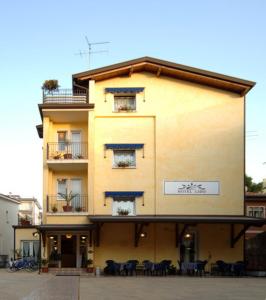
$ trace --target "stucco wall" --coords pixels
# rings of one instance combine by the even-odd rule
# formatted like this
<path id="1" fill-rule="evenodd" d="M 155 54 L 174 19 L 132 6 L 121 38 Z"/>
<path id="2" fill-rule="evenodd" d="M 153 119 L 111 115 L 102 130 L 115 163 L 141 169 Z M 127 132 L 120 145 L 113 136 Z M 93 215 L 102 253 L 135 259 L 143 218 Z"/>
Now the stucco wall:
<path id="1" fill-rule="evenodd" d="M 139 209 L 139 213 L 162 214 L 216 214 L 243 215 L 243 196 L 244 188 L 243 184 L 244 168 L 244 98 L 235 94 L 182 81 L 153 75 L 148 73 L 137 73 L 129 77 L 115 78 L 95 83 L 95 92 L 92 100 L 95 104 L 94 155 L 95 184 L 94 205 L 96 214 L 111 214 L 110 207 L 104 207 L 98 200 L 103 198 L 103 192 L 108 188 L 128 190 L 144 190 L 147 207 Z M 107 159 L 103 158 L 103 145 L 109 142 L 116 143 L 145 142 L 145 159 L 137 158 L 137 168 L 133 170 L 118 170 L 112 169 L 112 154 L 107 152 Z M 163 180 L 198 181 L 220 181 L 220 195 L 216 196 L 163 195 Z M 145 87 L 145 93 L 137 94 L 137 112 L 127 113 L 113 113 L 113 95 L 104 93 L 105 87 L 133 87 Z"/>
<path id="2" fill-rule="evenodd" d="M 13 202 L 11 202 L 0 197 L 0 255 L 7 255 L 11 256 L 13 252 L 13 236 L 14 232 L 12 226 L 18 224 L 18 204 Z"/>
<path id="3" fill-rule="evenodd" d="M 134 224 L 109 224 L 105 223 L 101 230 L 100 246 L 94 248 L 94 254 L 95 266 L 105 267 L 105 260 L 111 259 L 119 262 L 123 262 L 132 259 L 136 259 L 141 262 L 146 259 L 156 262 L 159 262 L 164 259 L 170 259 L 175 266 L 180 258 L 180 246 L 176 248 L 175 243 L 176 239 L 175 232 L 175 224 L 151 224 L 142 230 L 147 233 L 147 238 L 141 238 L 138 247 L 134 247 Z M 197 259 L 204 260 L 209 260 L 207 268 L 210 268 L 211 263 L 215 263 L 219 259 L 229 262 L 234 262 L 239 260 L 243 260 L 243 240 L 238 241 L 233 249 L 230 246 L 230 225 L 220 224 L 202 224 L 188 229 L 197 233 Z M 236 232 L 240 232 L 241 226 L 236 226 Z M 180 225 L 180 230 L 182 229 L 182 225 Z"/>

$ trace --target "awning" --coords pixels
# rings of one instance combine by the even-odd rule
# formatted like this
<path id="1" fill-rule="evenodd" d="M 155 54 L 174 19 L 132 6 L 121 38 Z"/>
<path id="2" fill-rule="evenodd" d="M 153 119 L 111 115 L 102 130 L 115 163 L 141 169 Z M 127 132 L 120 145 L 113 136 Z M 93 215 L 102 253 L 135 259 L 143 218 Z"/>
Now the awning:
<path id="1" fill-rule="evenodd" d="M 117 144 L 111 143 L 113 144 L 105 144 L 105 148 L 108 149 L 123 149 L 121 150 L 141 149 L 145 146 L 144 145 L 143 143 L 135 144 L 126 144 L 122 143 L 121 145 L 121 143 Z"/>
<path id="2" fill-rule="evenodd" d="M 105 88 L 105 93 L 112 93 L 116 94 L 119 93 L 134 94 L 139 93 L 144 91 L 144 87 L 125 87 L 121 88 Z"/>
<path id="3" fill-rule="evenodd" d="M 100 222 L 101 223 L 143 223 L 183 223 L 187 224 L 206 223 L 216 223 L 239 224 L 244 224 L 256 226 L 261 226 L 266 224 L 266 219 L 262 218 L 258 218 L 243 216 L 219 216 L 215 215 L 205 216 L 200 215 L 196 216 L 174 215 L 155 215 L 157 216 L 152 215 L 132 216 L 122 216 L 100 215 L 95 216 L 89 216 L 89 221 L 96 223 Z"/>
<path id="4" fill-rule="evenodd" d="M 95 225 L 93 224 L 45 224 L 47 225 L 42 225 L 36 226 L 41 232 L 52 231 L 84 231 L 91 230 L 95 228 Z"/>
<path id="5" fill-rule="evenodd" d="M 106 191 L 105 193 L 105 197 L 142 197 L 144 193 L 143 191 Z"/>

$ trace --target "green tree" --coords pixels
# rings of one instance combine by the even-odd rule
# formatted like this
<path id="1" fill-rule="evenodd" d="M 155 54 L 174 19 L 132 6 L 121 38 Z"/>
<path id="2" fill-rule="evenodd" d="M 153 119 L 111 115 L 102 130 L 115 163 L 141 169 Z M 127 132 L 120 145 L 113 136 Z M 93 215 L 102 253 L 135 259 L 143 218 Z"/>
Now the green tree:
<path id="1" fill-rule="evenodd" d="M 263 182 L 256 183 L 254 182 L 253 181 L 252 177 L 245 175 L 245 186 L 247 187 L 247 191 L 250 192 L 254 192 L 256 193 L 263 192 Z"/>

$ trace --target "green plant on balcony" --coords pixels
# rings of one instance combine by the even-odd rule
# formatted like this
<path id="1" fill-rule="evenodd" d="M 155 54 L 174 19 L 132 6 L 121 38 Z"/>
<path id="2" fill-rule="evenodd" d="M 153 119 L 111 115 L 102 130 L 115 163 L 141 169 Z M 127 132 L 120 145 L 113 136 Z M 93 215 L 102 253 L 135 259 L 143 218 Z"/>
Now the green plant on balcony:
<path id="1" fill-rule="evenodd" d="M 123 168 L 131 166 L 131 165 L 130 161 L 121 161 L 117 162 L 117 167 L 119 167 Z"/>
<path id="2" fill-rule="evenodd" d="M 58 210 L 57 206 L 55 204 L 54 207 L 53 205 L 51 209 L 53 213 L 56 213 Z"/>
<path id="3" fill-rule="evenodd" d="M 120 208 L 118 208 L 117 212 L 119 216 L 125 216 L 129 215 L 129 210 Z"/>
<path id="4" fill-rule="evenodd" d="M 66 206 L 63 206 L 63 210 L 66 212 L 68 212 L 72 211 L 71 201 L 77 196 L 79 195 L 77 194 L 73 194 L 71 190 L 68 194 L 68 192 L 66 188 L 66 193 L 58 193 L 59 196 L 66 201 Z"/>
<path id="5" fill-rule="evenodd" d="M 81 207 L 76 207 L 75 210 L 77 212 L 82 212 L 83 210 L 83 208 Z"/>
<path id="6" fill-rule="evenodd" d="M 51 93 L 56 90 L 60 87 L 58 83 L 58 80 L 53 79 L 51 80 L 45 80 L 42 86 L 42 89 L 47 92 L 50 93 Z"/>
<path id="7" fill-rule="evenodd" d="M 118 108 L 119 111 L 131 111 L 134 109 L 129 105 L 120 105 Z"/>
<path id="8" fill-rule="evenodd" d="M 30 219 L 28 215 L 24 215 L 26 216 L 20 217 L 20 224 L 23 226 L 30 225 L 31 222 Z"/>

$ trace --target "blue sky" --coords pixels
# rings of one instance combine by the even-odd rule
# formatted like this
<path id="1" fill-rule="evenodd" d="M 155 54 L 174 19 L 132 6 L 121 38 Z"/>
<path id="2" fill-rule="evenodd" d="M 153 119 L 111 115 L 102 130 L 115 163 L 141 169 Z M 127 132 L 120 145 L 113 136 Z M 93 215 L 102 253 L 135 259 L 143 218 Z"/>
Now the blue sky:
<path id="1" fill-rule="evenodd" d="M 266 176 L 266 165 L 262 165 L 266 158 L 265 102 L 266 80 L 266 62 L 265 58 L 266 48 L 266 1 L 262 0 L 180 1 L 155 1 L 114 1 L 28 1 L 10 1 L 0 2 L 0 99 L 1 103 L 0 118 L 0 163 L 1 167 L 0 182 L 0 193 L 12 192 L 26 196 L 36 196 L 41 202 L 42 176 L 41 151 L 42 141 L 38 139 L 35 127 L 40 121 L 37 104 L 41 102 L 41 84 L 46 79 L 55 78 L 59 80 L 61 87 L 71 87 L 71 74 L 83 71 L 88 69 L 88 59 L 74 55 L 80 50 L 88 50 L 84 37 L 86 34 L 91 42 L 104 41 L 112 42 L 106 47 L 95 47 L 95 51 L 108 48 L 109 53 L 94 55 L 91 67 L 98 67 L 147 55 L 183 64 L 255 81 L 258 85 L 247 95 L 247 129 L 248 133 L 246 153 L 247 157 L 246 164 L 248 174 L 258 181 Z"/>

